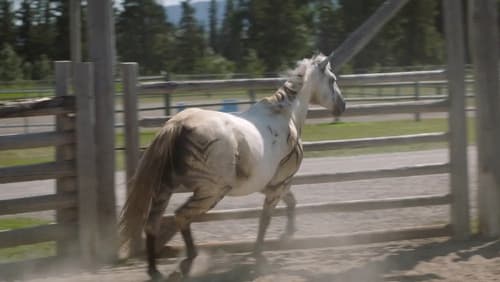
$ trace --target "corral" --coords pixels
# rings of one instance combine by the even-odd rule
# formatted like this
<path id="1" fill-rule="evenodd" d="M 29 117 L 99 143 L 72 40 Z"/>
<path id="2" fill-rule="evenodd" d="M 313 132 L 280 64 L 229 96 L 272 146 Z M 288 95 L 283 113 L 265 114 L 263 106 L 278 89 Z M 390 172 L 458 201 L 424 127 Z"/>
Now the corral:
<path id="1" fill-rule="evenodd" d="M 456 239 L 466 239 L 470 237 L 470 221 L 465 124 L 465 110 L 463 50 L 453 45 L 454 40 L 461 41 L 460 16 L 458 5 L 452 1 L 445 1 L 449 14 L 446 26 L 449 30 L 449 64 L 447 69 L 428 72 L 398 73 L 339 77 L 343 85 L 359 86 L 376 83 L 398 82 L 413 83 L 421 81 L 448 81 L 449 96 L 442 100 L 423 100 L 407 102 L 355 105 L 348 108 L 348 115 L 353 116 L 405 113 L 449 112 L 449 132 L 401 136 L 390 136 L 377 138 L 314 142 L 307 142 L 303 145 L 306 151 L 318 151 L 443 141 L 449 142 L 449 161 L 386 168 L 341 172 L 304 173 L 296 177 L 293 183 L 300 189 L 315 184 L 373 180 L 383 178 L 417 177 L 427 175 L 449 174 L 448 191 L 415 196 L 363 199 L 299 205 L 296 210 L 301 214 L 333 212 L 346 213 L 450 205 L 450 222 L 427 226 L 415 226 L 398 229 L 381 229 L 337 235 L 299 237 L 285 243 L 275 240 L 266 241 L 266 250 L 287 250 L 307 248 L 324 248 L 392 241 L 451 236 Z M 105 244 L 113 239 L 100 237 L 114 227 L 108 224 L 103 234 L 99 230 L 106 221 L 102 222 L 99 217 L 103 211 L 102 204 L 108 204 L 107 209 L 115 210 L 114 200 L 98 200 L 100 182 L 95 166 L 99 162 L 96 157 L 102 148 L 93 146 L 95 135 L 107 129 L 93 118 L 93 65 L 89 63 L 76 64 L 74 79 L 75 98 L 67 95 L 69 63 L 57 63 L 56 68 L 57 84 L 57 98 L 2 107 L 0 111 L 0 118 L 41 115 L 56 115 L 57 123 L 56 132 L 29 134 L 25 136 L 1 136 L 0 141 L 0 150 L 47 146 L 56 146 L 56 163 L 0 169 L 0 183 L 57 178 L 57 194 L 31 198 L 1 201 L 0 214 L 8 214 L 57 209 L 57 223 L 24 230 L 0 231 L 0 248 L 44 241 L 56 241 L 59 258 L 64 259 L 70 256 L 91 266 L 98 255 L 109 257 L 110 253 L 100 254 L 100 245 L 113 250 L 113 246 Z M 137 111 L 137 95 L 151 91 L 169 95 L 174 90 L 184 90 L 270 87 L 280 83 L 279 79 L 153 83 L 137 84 L 137 64 L 123 64 L 124 102 L 127 169 L 128 177 L 133 172 L 140 155 L 138 136 L 139 127 L 158 127 L 169 117 L 154 117 L 139 119 Z M 199 218 L 199 222 L 248 219 L 259 215 L 260 210 L 256 208 L 237 208 L 228 210 L 217 210 Z M 202 244 L 206 249 L 229 252 L 250 252 L 252 241 L 226 241 Z M 482 220 L 483 232 L 494 235 L 497 227 L 495 209 L 489 204 L 479 210 Z M 345 277 L 351 275 L 347 270 L 345 276 L 339 275 L 332 280 L 327 277 L 308 277 L 317 281 L 349 281 Z M 177 256 L 180 248 L 169 245 L 162 254 L 168 257 Z M 225 276 L 212 276 L 213 281 L 233 281 L 230 269 Z M 311 110 L 308 118 L 325 118 L 325 112 L 321 110 Z M 444 242 L 440 245 L 456 250 L 461 247 L 459 243 Z M 45 267 L 45 262 L 29 262 L 30 267 Z M 232 266 L 249 266 L 237 258 Z M 485 107 L 485 100 L 479 96 L 478 108 Z M 248 272 L 242 272 L 248 278 L 252 278 L 252 266 Z M 354 281 L 366 280 L 366 276 L 359 274 Z M 284 215 L 284 209 L 277 209 L 276 215 Z M 482 174 L 479 179 L 490 181 Z M 475 247 L 461 245 L 463 249 Z M 403 5 L 405 1 L 399 1 L 398 5 Z M 3 270 L 14 266 L 6 265 Z M 487 194 L 481 194 L 489 201 Z"/>

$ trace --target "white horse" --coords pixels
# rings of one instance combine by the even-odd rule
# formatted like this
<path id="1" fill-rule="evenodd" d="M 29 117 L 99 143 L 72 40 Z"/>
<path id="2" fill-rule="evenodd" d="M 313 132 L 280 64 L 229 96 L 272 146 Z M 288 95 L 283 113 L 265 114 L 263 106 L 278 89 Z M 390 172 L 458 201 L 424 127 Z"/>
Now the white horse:
<path id="1" fill-rule="evenodd" d="M 301 129 L 305 121 L 309 103 L 316 103 L 327 108 L 337 117 L 345 110 L 345 103 L 330 64 L 331 56 L 317 55 L 309 59 L 304 59 L 298 62 L 296 69 L 291 72 L 289 80 L 271 96 L 263 99 L 241 114 L 234 114 L 198 109 L 188 109 L 177 114 L 168 121 L 158 133 L 144 154 L 134 176 L 131 180 L 132 188 L 122 212 L 120 231 L 125 243 L 145 231 L 148 260 L 148 273 L 154 279 L 162 277 L 156 267 L 155 256 L 156 238 L 160 232 L 160 221 L 173 191 L 182 186 L 194 194 L 176 211 L 174 219 L 169 225 L 163 237 L 171 238 L 176 231 L 180 231 L 187 250 L 187 257 L 181 264 L 182 273 L 188 272 L 197 253 L 191 234 L 190 224 L 196 217 L 209 211 L 225 196 L 242 196 L 257 192 L 265 193 L 265 198 L 254 253 L 260 254 L 266 230 L 269 224 L 272 211 L 281 199 L 287 204 L 288 219 L 284 237 L 291 236 L 295 230 L 295 221 L 294 210 L 296 201 L 290 189 L 291 180 L 301 164 L 303 152 L 300 136 Z"/>

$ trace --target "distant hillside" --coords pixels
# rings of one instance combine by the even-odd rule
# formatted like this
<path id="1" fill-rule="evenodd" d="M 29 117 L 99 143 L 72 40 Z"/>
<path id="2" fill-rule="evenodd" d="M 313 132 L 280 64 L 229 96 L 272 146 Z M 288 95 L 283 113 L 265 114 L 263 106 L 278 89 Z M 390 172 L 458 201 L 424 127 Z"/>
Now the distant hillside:
<path id="1" fill-rule="evenodd" d="M 199 23 L 205 27 L 208 27 L 209 21 L 209 9 L 210 1 L 202 1 L 200 2 L 195 2 L 191 3 L 195 10 L 195 16 Z M 176 24 L 178 24 L 181 18 L 182 10 L 181 5 L 175 5 L 173 6 L 166 6 L 165 8 L 169 22 Z M 220 24 L 223 18 L 225 5 L 225 0 L 217 0 L 217 12 L 218 24 Z"/>

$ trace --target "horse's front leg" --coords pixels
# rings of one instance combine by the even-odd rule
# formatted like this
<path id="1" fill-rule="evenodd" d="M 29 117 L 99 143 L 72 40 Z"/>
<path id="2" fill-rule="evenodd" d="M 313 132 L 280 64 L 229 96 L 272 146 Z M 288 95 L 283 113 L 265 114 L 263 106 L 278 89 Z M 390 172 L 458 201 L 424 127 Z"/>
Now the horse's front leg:
<path id="1" fill-rule="evenodd" d="M 253 255 L 257 257 L 261 256 L 262 251 L 262 247 L 267 229 L 270 223 L 271 217 L 275 207 L 281 199 L 283 194 L 286 191 L 281 187 L 275 190 L 271 189 L 265 191 L 265 198 L 261 215 L 259 220 L 259 224 L 257 237 L 253 253 Z"/>
<path id="2" fill-rule="evenodd" d="M 288 189 L 284 196 L 283 197 L 283 201 L 285 202 L 287 210 L 287 219 L 286 228 L 284 232 L 281 236 L 281 240 L 285 241 L 286 240 L 293 236 L 293 235 L 296 231 L 296 221 L 295 214 L 296 200 L 294 194 Z"/>

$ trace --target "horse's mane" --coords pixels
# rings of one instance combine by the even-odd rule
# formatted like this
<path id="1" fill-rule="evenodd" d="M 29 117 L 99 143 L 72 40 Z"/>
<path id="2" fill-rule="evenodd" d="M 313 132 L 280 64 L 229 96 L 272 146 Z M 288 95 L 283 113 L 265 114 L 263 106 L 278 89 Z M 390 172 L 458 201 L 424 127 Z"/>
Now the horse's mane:
<path id="1" fill-rule="evenodd" d="M 263 99 L 263 101 L 279 107 L 279 105 L 286 101 L 291 102 L 295 100 L 296 96 L 301 89 L 304 83 L 304 79 L 306 79 L 306 73 L 309 68 L 313 65 L 318 63 L 322 61 L 327 57 L 322 54 L 318 54 L 310 58 L 306 58 L 298 61 L 295 68 L 284 73 L 286 77 L 288 77 L 287 81 L 272 95 Z"/>

